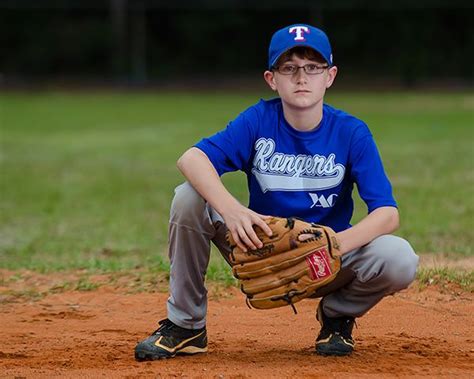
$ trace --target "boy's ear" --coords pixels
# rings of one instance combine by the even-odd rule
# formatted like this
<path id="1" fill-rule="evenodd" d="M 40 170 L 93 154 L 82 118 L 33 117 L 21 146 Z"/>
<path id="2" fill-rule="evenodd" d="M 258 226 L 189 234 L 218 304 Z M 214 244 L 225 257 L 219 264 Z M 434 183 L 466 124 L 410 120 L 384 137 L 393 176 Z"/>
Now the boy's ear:
<path id="1" fill-rule="evenodd" d="M 274 73 L 271 71 L 268 70 L 264 72 L 264 78 L 267 83 L 273 91 L 275 91 L 277 90 L 277 86 L 276 86 Z"/>
<path id="2" fill-rule="evenodd" d="M 333 67 L 329 68 L 327 79 L 326 88 L 330 88 L 332 85 L 334 81 L 337 74 L 338 70 L 336 66 L 331 66 Z"/>

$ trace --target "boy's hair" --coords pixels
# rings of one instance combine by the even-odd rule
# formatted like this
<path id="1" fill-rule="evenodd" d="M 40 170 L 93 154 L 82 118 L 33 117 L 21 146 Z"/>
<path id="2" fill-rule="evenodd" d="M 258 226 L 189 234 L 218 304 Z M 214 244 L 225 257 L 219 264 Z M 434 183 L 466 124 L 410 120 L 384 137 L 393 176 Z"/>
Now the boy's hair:
<path id="1" fill-rule="evenodd" d="M 327 63 L 325 59 L 318 52 L 311 48 L 304 46 L 297 46 L 290 49 L 282 54 L 277 61 L 273 67 L 277 67 L 292 59 L 293 54 L 294 55 L 301 59 L 306 59 L 318 62 L 319 63 Z"/>

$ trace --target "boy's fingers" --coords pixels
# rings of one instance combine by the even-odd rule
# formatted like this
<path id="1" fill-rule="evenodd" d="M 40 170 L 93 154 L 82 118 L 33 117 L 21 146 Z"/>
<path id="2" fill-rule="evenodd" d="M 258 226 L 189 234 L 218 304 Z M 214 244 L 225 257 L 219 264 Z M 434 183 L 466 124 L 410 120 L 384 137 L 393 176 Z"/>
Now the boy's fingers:
<path id="1" fill-rule="evenodd" d="M 256 247 L 247 234 L 246 230 L 242 228 L 240 228 L 239 231 L 239 235 L 241 240 L 245 245 L 255 251 Z M 258 238 L 257 239 L 258 241 Z"/>
<path id="2" fill-rule="evenodd" d="M 261 248 L 263 245 L 262 241 L 259 239 L 252 226 L 245 231 L 247 231 L 247 235 L 256 247 Z"/>
<path id="3" fill-rule="evenodd" d="M 273 234 L 271 229 L 265 221 L 260 218 L 258 218 L 255 220 L 255 224 L 261 228 L 267 236 L 272 236 L 272 234 Z M 267 216 L 270 217 L 272 216 Z"/>
<path id="4" fill-rule="evenodd" d="M 233 238 L 236 244 L 242 251 L 247 252 L 247 248 L 242 242 L 237 232 L 232 232 Z"/>

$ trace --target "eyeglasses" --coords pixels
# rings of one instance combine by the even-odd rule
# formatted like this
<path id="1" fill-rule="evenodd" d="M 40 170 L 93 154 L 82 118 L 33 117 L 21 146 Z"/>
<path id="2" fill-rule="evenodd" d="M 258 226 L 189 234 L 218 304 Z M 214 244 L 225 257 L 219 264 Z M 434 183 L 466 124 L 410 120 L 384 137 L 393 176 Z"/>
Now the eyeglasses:
<path id="1" fill-rule="evenodd" d="M 310 63 L 302 66 L 298 66 L 293 64 L 286 64 L 273 68 L 276 70 L 281 74 L 284 75 L 293 75 L 297 73 L 300 68 L 304 69 L 305 73 L 309 75 L 322 74 L 326 68 L 330 67 L 328 65 L 320 66 L 319 65 Z"/>

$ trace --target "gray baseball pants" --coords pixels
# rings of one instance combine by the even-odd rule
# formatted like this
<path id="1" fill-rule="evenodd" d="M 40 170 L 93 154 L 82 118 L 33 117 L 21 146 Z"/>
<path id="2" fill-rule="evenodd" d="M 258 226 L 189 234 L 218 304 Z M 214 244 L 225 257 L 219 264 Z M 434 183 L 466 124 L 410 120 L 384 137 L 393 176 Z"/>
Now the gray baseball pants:
<path id="1" fill-rule="evenodd" d="M 225 236 L 227 229 L 222 218 L 194 189 L 189 183 L 185 182 L 176 188 L 170 212 L 169 235 L 170 281 L 170 294 L 167 304 L 168 318 L 174 323 L 184 328 L 197 329 L 204 327 L 206 323 L 207 303 L 207 291 L 205 285 L 205 276 L 210 256 L 210 241 L 214 243 L 226 260 L 230 251 Z M 342 268 L 335 280 L 319 290 L 314 297 L 324 297 L 324 312 L 330 317 L 347 316 L 360 317 L 373 307 L 384 297 L 406 288 L 415 279 L 418 257 L 408 242 L 400 237 L 389 235 L 382 235 L 366 245 L 342 256 Z"/>

